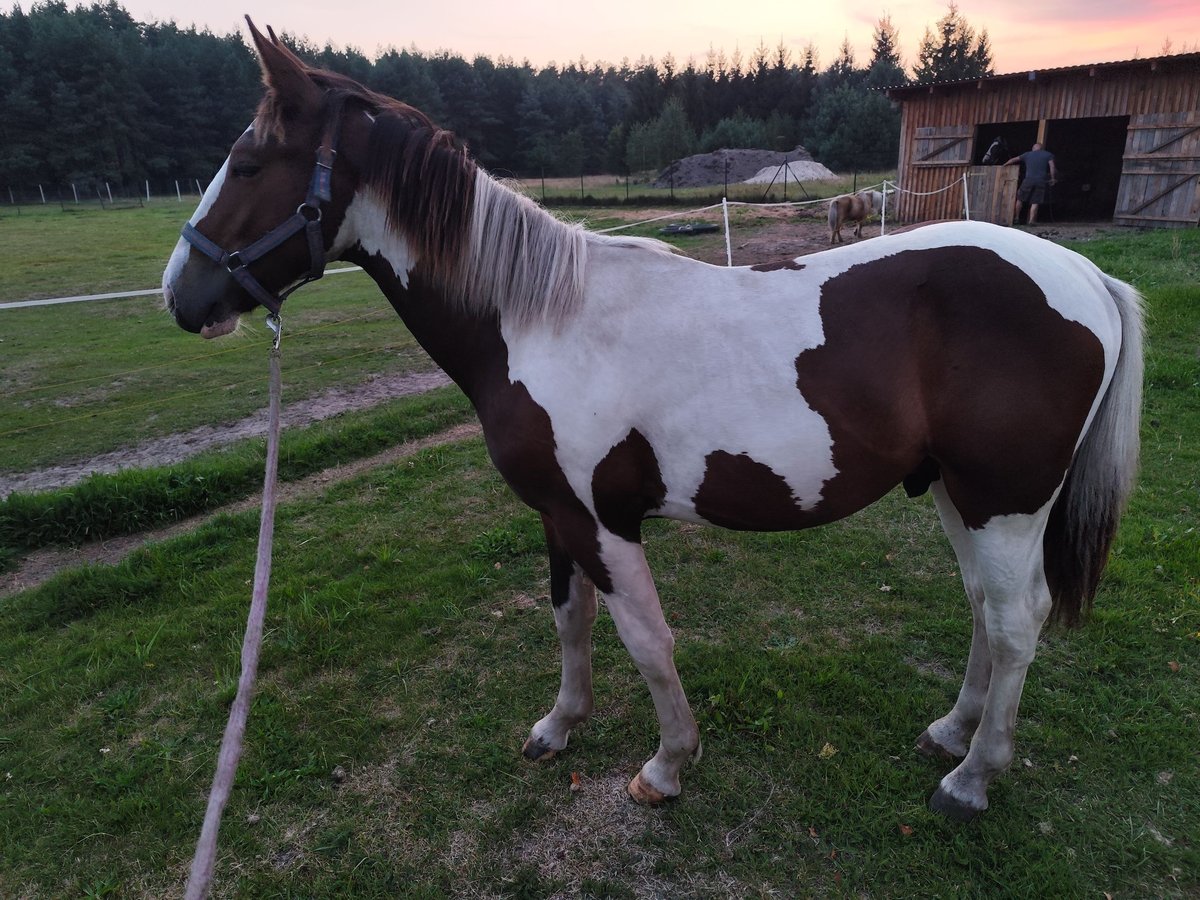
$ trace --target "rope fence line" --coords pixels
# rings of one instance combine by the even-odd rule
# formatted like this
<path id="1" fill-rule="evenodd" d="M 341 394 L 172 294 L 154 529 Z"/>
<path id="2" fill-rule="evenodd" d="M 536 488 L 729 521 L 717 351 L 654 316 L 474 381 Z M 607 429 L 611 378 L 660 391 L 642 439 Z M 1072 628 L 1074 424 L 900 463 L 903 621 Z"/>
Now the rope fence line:
<path id="1" fill-rule="evenodd" d="M 162 293 L 161 287 L 157 288 L 131 291 L 102 293 L 30 300 L 0 302 L 0 310 L 35 307 L 73 303 L 128 298 L 157 295 Z M 357 266 L 326 270 L 325 275 L 342 274 L 363 271 Z"/>
<path id="2" fill-rule="evenodd" d="M 727 210 L 732 206 L 745 206 L 759 208 L 803 207 L 829 203 L 836 198 L 849 194 L 838 194 L 833 197 L 811 200 L 768 203 L 756 203 L 745 201 L 731 201 L 724 199 L 720 203 L 650 218 L 597 230 L 595 234 L 607 234 L 643 226 L 666 220 L 679 219 L 719 209 L 723 211 L 725 239 L 727 252 L 727 265 L 732 266 L 731 231 Z M 888 180 L 862 188 L 850 193 L 860 193 L 865 191 L 880 190 L 883 195 L 883 205 L 881 210 L 880 235 L 886 234 L 888 197 L 894 194 L 905 194 L 916 197 L 926 197 L 946 192 L 961 187 L 963 191 L 964 218 L 971 219 L 967 186 L 967 176 L 963 175 L 941 188 L 924 192 L 912 191 Z"/>

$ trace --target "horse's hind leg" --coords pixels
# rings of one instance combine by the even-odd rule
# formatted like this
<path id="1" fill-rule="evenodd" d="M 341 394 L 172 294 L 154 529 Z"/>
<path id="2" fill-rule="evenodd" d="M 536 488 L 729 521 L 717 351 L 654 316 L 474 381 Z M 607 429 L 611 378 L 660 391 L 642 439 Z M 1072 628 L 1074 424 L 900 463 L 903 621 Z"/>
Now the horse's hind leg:
<path id="1" fill-rule="evenodd" d="M 991 670 L 982 712 L 966 756 L 960 765 L 943 778 L 930 803 L 933 810 L 960 820 L 970 820 L 988 807 L 987 788 L 992 779 L 1011 763 L 1016 715 L 1027 671 L 1034 657 L 1038 635 L 1051 609 L 1051 598 L 1043 567 L 1042 541 L 1051 502 L 1036 513 L 995 517 L 981 528 L 967 533 L 984 593 L 983 616 Z"/>
<path id="2" fill-rule="evenodd" d="M 673 662 L 674 638 L 664 619 L 656 589 L 640 543 L 628 541 L 606 532 L 601 532 L 602 557 L 613 581 L 613 590 L 604 597 L 620 637 L 649 687 L 660 725 L 660 744 L 656 753 L 632 780 L 627 790 L 639 803 L 656 803 L 680 794 L 679 772 L 690 757 L 698 758 L 700 751 L 699 733 Z"/>
<path id="3" fill-rule="evenodd" d="M 567 746 L 570 729 L 590 717 L 593 706 L 591 658 L 592 654 L 591 635 L 597 609 L 595 588 L 591 581 L 574 561 L 559 539 L 552 522 L 543 516 L 550 561 L 551 597 L 556 625 L 562 648 L 562 675 L 557 699 L 551 711 L 534 725 L 523 747 L 523 755 L 532 760 L 548 759 Z"/>
<path id="4" fill-rule="evenodd" d="M 940 480 L 931 484 L 931 491 L 945 532 L 955 552 L 973 617 L 972 638 L 965 676 L 957 700 L 949 713 L 931 724 L 917 740 L 917 749 L 928 755 L 960 759 L 967 754 L 969 743 L 981 718 L 991 673 L 991 662 L 984 611 L 984 588 L 980 577 L 970 536 L 957 510 L 948 498 L 943 484 Z"/>

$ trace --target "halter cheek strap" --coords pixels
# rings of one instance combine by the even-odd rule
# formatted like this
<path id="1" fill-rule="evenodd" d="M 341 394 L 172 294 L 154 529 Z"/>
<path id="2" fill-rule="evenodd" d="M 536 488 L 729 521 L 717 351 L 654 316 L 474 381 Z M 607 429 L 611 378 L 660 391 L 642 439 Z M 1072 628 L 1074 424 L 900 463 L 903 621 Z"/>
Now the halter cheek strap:
<path id="1" fill-rule="evenodd" d="M 227 270 L 238 284 L 273 315 L 278 315 L 284 299 L 297 288 L 323 277 L 326 261 L 324 241 L 321 226 L 321 203 L 330 201 L 332 173 L 340 131 L 343 98 L 335 94 L 332 100 L 325 134 L 316 155 L 316 162 L 305 200 L 288 219 L 246 247 L 229 253 L 189 223 L 183 225 L 182 237 L 194 248 Z M 281 293 L 270 292 L 249 270 L 250 265 L 265 256 L 301 231 L 305 232 L 310 258 L 309 273 L 301 281 Z"/>

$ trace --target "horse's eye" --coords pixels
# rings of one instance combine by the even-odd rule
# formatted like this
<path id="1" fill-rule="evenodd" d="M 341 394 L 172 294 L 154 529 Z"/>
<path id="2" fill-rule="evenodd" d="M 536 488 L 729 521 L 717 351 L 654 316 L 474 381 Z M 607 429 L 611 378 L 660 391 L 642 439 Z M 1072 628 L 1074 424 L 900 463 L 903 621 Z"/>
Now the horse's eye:
<path id="1" fill-rule="evenodd" d="M 232 175 L 236 178 L 251 178 L 258 174 L 261 169 L 260 165 L 246 163 L 246 164 L 235 165 L 232 169 Z"/>

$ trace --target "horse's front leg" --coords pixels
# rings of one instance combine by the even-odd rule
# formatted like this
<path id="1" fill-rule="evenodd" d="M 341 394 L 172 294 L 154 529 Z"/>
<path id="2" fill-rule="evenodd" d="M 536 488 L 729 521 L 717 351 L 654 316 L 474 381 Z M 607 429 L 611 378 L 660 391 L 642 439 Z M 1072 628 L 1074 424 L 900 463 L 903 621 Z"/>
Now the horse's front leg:
<path id="1" fill-rule="evenodd" d="M 597 612 L 595 586 L 575 562 L 558 537 L 552 522 L 543 515 L 550 565 L 551 597 L 555 621 L 562 648 L 562 675 L 557 699 L 551 711 L 534 725 L 523 747 L 523 755 L 532 760 L 548 759 L 567 746 L 570 729 L 588 719 L 593 709 L 591 633 Z"/>
<path id="2" fill-rule="evenodd" d="M 664 618 L 657 593 L 641 544 L 601 531 L 601 555 L 612 582 L 612 592 L 606 594 L 606 603 L 621 639 L 651 691 L 660 727 L 660 743 L 656 754 L 645 763 L 628 787 L 630 795 L 639 803 L 657 803 L 680 794 L 680 771 L 688 759 L 700 757 L 700 737 L 695 720 L 691 712 L 673 661 L 674 638 Z"/>

